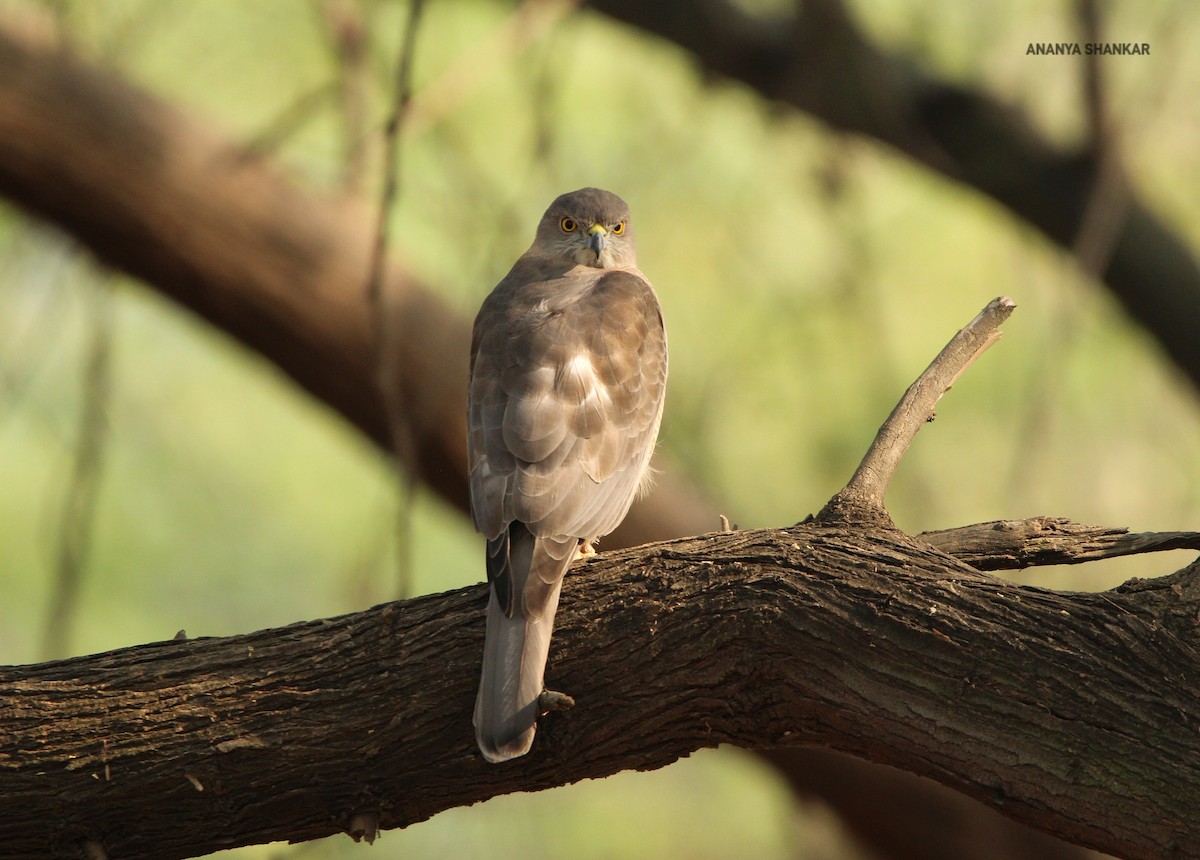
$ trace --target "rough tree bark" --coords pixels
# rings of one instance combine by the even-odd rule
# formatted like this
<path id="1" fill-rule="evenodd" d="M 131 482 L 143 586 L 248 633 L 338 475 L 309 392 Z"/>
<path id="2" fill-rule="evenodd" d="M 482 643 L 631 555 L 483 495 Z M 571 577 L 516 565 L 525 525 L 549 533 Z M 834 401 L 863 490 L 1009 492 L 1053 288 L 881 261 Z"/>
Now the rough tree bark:
<path id="1" fill-rule="evenodd" d="M 483 585 L 247 636 L 159 643 L 36 666 L 0 669 L 0 855 L 12 858 L 183 858 L 231 846 L 397 827 L 505 792 L 549 787 L 623 770 L 659 768 L 699 748 L 728 743 L 750 748 L 822 745 L 932 777 L 1032 825 L 1131 859 L 1200 855 L 1200 728 L 1195 619 L 1200 609 L 1200 568 L 1098 594 L 1069 594 L 1011 585 L 892 530 L 809 523 L 786 529 L 708 535 L 607 553 L 574 569 L 564 598 L 547 679 L 576 698 L 575 709 L 545 717 L 534 753 L 507 767 L 489 766 L 476 754 L 470 722 L 486 598 Z"/>
<path id="2" fill-rule="evenodd" d="M 389 435 L 374 390 L 363 293 L 370 240 L 369 218 L 353 205 L 312 198 L 202 125 L 62 51 L 48 49 L 0 31 L 0 191 L 73 233 L 105 261 L 131 272 L 265 354 L 313 394 L 329 403 L 383 445 Z M 467 328 L 432 295 L 397 268 L 390 274 L 402 349 L 413 371 L 405 390 L 427 482 L 452 501 L 463 504 L 461 378 Z M 671 492 L 670 481 L 658 501 L 634 510 L 623 543 L 701 531 L 714 521 L 694 491 Z"/>

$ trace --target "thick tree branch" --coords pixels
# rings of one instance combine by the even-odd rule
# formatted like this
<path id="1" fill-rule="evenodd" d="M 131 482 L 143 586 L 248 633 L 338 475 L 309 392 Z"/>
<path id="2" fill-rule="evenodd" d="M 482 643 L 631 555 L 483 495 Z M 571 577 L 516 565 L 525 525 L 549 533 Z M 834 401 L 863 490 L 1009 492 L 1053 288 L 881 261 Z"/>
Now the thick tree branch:
<path id="1" fill-rule="evenodd" d="M 838 129 L 878 139 L 938 172 L 989 195 L 1066 250 L 1075 251 L 1096 186 L 1108 181 L 1100 151 L 1068 151 L 1047 141 L 1019 111 L 982 92 L 932 77 L 906 58 L 869 42 L 838 0 L 808 0 L 793 5 L 795 13 L 760 18 L 725 0 L 590 0 L 595 9 L 671 41 L 692 53 L 705 70 L 746 84 L 769 99 L 798 108 Z M 1089 260 L 1100 265 L 1099 275 L 1132 316 L 1153 333 L 1177 365 L 1200 387 L 1200 265 L 1186 243 L 1140 201 L 1133 189 L 1123 187 L 1120 205 L 1112 211 L 1111 247 L 1107 255 L 1090 254 Z"/>
<path id="2" fill-rule="evenodd" d="M 1200 695 L 1194 627 L 1200 604 L 1200 574 L 1194 569 L 1100 594 L 1060 594 L 998 581 L 895 531 L 844 530 L 813 523 L 789 529 L 716 534 L 609 553 L 579 565 L 564 596 L 548 677 L 578 700 L 574 710 L 545 718 L 533 754 L 503 768 L 486 765 L 474 749 L 470 721 L 486 594 L 480 586 L 246 636 L 158 643 L 69 661 L 0 670 L 0 843 L 7 858 L 75 858 L 88 839 L 114 857 L 165 860 L 274 839 L 308 839 L 357 827 L 368 818 L 389 829 L 508 791 L 537 789 L 634 768 L 657 768 L 697 749 L 727 742 L 748 748 L 825 745 L 932 777 L 1032 825 L 1131 859 L 1200 853 L 1193 813 L 1200 803 Z"/>

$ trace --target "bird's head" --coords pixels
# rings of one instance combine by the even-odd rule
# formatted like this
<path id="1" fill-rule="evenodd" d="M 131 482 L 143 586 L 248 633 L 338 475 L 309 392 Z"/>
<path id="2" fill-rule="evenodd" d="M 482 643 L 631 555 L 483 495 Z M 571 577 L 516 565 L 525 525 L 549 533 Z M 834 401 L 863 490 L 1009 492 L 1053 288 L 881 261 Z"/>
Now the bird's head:
<path id="1" fill-rule="evenodd" d="M 636 266 L 636 253 L 628 205 L 620 198 L 610 192 L 594 188 L 585 188 L 559 196 L 548 208 L 539 225 L 532 250 L 543 255 L 562 258 L 578 264 L 601 268 Z"/>

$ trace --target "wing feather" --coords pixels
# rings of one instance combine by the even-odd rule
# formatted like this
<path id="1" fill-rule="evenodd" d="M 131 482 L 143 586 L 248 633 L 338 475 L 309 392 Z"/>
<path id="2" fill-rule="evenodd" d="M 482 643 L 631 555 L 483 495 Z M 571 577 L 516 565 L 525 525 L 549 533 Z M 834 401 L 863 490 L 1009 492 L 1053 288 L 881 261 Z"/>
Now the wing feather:
<path id="1" fill-rule="evenodd" d="M 477 319 L 469 396 L 472 507 L 478 529 L 490 538 L 497 538 L 514 521 L 522 522 L 534 536 L 592 539 L 612 531 L 628 511 L 646 472 L 661 418 L 667 366 L 665 333 L 658 301 L 647 280 L 635 269 L 600 270 L 536 261 L 520 261 L 484 304 Z"/>

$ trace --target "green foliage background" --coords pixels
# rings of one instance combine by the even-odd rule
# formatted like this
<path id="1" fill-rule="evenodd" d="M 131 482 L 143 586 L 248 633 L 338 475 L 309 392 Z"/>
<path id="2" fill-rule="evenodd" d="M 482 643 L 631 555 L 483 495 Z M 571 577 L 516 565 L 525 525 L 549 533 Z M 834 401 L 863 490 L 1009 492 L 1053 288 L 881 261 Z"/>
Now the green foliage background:
<path id="1" fill-rule="evenodd" d="M 987 200 L 932 175 L 872 142 L 844 137 L 733 85 L 702 80 L 683 53 L 591 13 L 569 14 L 524 50 L 496 37 L 514 6 L 484 1 L 429 3 L 416 53 L 417 106 L 434 117 L 403 140 L 401 196 L 393 216 L 394 251 L 467 316 L 528 243 L 539 213 L 558 192 L 594 184 L 622 193 L 634 210 L 642 266 L 661 293 L 671 338 L 672 375 L 661 446 L 741 527 L 789 524 L 816 510 L 845 481 L 892 403 L 953 332 L 997 294 L 1018 301 L 1004 340 L 965 375 L 908 455 L 888 500 L 899 526 L 910 531 L 1041 514 L 1149 530 L 1200 528 L 1200 413 L 1194 391 L 1096 284 L 1084 280 L 1066 257 Z M 225 635 L 363 608 L 395 597 L 393 529 L 397 499 L 386 461 L 338 418 L 300 394 L 272 367 L 135 283 L 100 269 L 67 238 L 11 208 L 0 210 L 0 662 L 37 661 L 80 421 L 87 357 L 98 309 L 107 309 L 112 368 L 98 500 L 71 654 L 92 652 L 173 636 Z M 0 15 L 42 19 L 53 10 L 78 49 L 244 141 L 271 139 L 280 160 L 302 181 L 335 193 L 344 152 L 334 61 L 317 3 L 298 0 L 76 0 L 57 4 L 0 0 Z M 836 824 L 792 801 L 750 758 L 722 749 L 663 770 L 493 801 L 384 836 L 370 856 L 838 857 Z M 1025 56 L 1028 41 L 1077 41 L 1070 4 L 861 0 L 850 5 L 872 36 L 953 79 L 990 90 L 1024 108 L 1054 140 L 1076 143 L 1083 133 L 1079 58 Z M 1104 5 L 1110 39 L 1151 42 L 1152 56 L 1104 60 L 1123 153 L 1137 188 L 1195 247 L 1200 228 L 1200 161 L 1195 157 L 1200 100 L 1200 5 L 1125 0 Z M 480 542 L 458 514 L 423 494 L 414 503 L 416 593 L 455 588 L 482 579 Z M 382 124 L 405 3 L 365 2 L 372 53 L 372 129 Z M 1044 586 L 1089 590 L 1172 569 L 1170 557 L 1030 574 Z M 361 856 L 346 837 L 301 846 L 243 849 L 229 858 Z M 467 81 L 434 104 L 426 88 L 448 79 Z"/>

